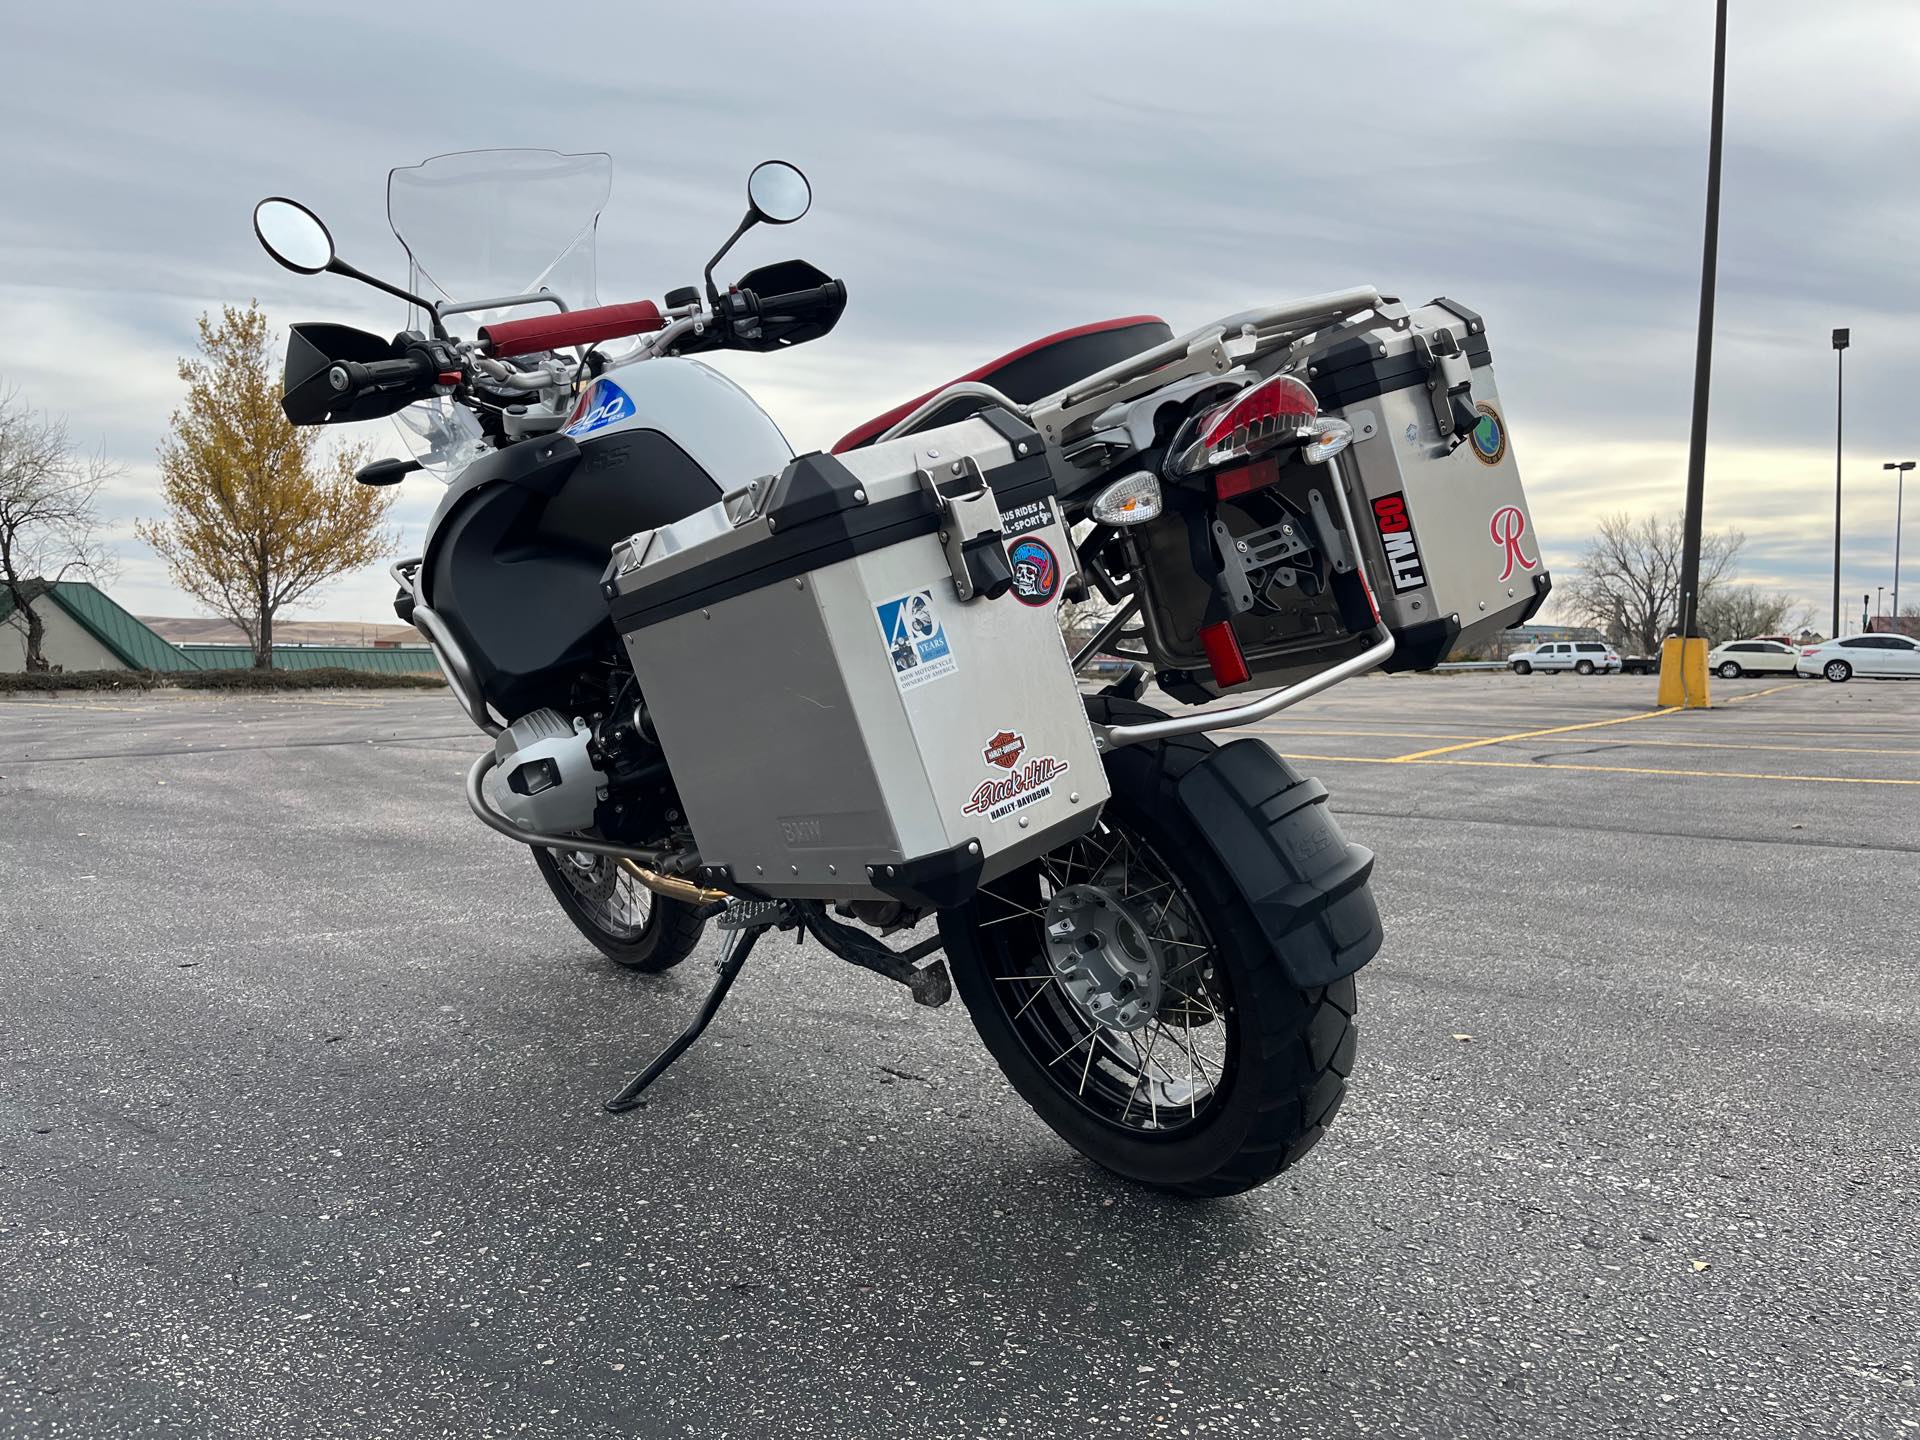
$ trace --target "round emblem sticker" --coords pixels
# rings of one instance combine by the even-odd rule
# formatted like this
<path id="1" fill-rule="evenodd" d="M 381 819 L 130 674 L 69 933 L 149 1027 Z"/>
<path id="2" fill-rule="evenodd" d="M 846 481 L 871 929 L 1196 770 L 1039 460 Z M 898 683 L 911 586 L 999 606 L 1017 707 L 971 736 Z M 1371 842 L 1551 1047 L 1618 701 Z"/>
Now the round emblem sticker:
<path id="1" fill-rule="evenodd" d="M 1009 548 L 1009 561 L 1012 572 L 1012 592 L 1019 601 L 1030 606 L 1043 606 L 1051 601 L 1059 585 L 1060 574 L 1056 555 L 1045 542 L 1035 539 L 1022 539 Z"/>
<path id="2" fill-rule="evenodd" d="M 1493 406 L 1481 402 L 1476 408 L 1481 417 L 1471 434 L 1471 444 L 1475 455 L 1483 464 L 1496 465 L 1504 458 L 1507 445 L 1503 422 Z"/>

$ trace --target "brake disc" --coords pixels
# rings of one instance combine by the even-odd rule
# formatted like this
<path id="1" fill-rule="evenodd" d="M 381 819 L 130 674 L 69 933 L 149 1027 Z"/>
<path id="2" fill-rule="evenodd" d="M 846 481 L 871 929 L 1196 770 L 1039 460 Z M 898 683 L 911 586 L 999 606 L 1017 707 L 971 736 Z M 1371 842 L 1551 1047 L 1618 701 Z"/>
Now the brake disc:
<path id="1" fill-rule="evenodd" d="M 580 851 L 558 853 L 559 869 L 570 885 L 582 898 L 595 901 L 609 900 L 614 893 L 619 877 L 618 861 L 610 856 Z"/>

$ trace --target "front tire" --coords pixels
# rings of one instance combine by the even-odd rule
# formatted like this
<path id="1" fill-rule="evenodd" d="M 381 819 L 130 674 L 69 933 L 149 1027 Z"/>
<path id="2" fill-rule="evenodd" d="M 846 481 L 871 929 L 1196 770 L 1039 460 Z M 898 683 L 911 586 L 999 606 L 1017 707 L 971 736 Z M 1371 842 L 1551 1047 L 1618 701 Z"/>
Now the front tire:
<path id="1" fill-rule="evenodd" d="M 1591 676 L 1594 672 L 1594 666 L 1592 662 L 1588 660 L 1582 660 L 1577 663 L 1575 668 L 1577 673 L 1583 676 Z"/>
<path id="2" fill-rule="evenodd" d="M 1718 667 L 1717 672 L 1721 678 L 1729 680 L 1740 678 L 1742 674 L 1742 667 L 1735 661 L 1725 661 Z"/>
<path id="3" fill-rule="evenodd" d="M 1355 982 L 1350 975 L 1324 987 L 1298 988 L 1237 891 L 1208 857 L 1208 844 L 1176 799 L 1177 778 L 1214 749 L 1209 741 L 1193 736 L 1121 750 L 1108 760 L 1115 790 L 1095 831 L 1027 867 L 989 883 L 967 905 L 940 916 L 955 983 L 980 1035 L 1014 1087 L 1056 1134 L 1101 1166 L 1145 1185 L 1193 1197 L 1229 1195 L 1263 1184 L 1296 1162 L 1322 1137 L 1344 1099 L 1357 1043 Z M 1156 1004 L 1149 1017 L 1130 1030 L 1098 1025 L 1050 966 L 1044 920 L 1065 891 L 1102 890 L 1146 931 L 1160 966 Z M 1095 719 L 1158 717 L 1145 707 L 1110 700 Z"/>
<path id="4" fill-rule="evenodd" d="M 1523 676 L 1529 675 L 1532 671 L 1532 667 L 1530 663 L 1525 661 L 1517 661 L 1512 664 L 1511 668 L 1515 674 Z"/>
<path id="5" fill-rule="evenodd" d="M 1851 665 L 1847 661 L 1835 659 L 1826 663 L 1822 672 L 1827 680 L 1833 683 L 1844 683 L 1851 679 L 1853 673 Z"/>
<path id="6" fill-rule="evenodd" d="M 574 926 L 606 956 L 625 967 L 646 973 L 660 973 L 683 961 L 696 946 L 706 923 L 693 906 L 652 893 L 611 857 L 584 852 L 536 848 L 532 851 L 537 868 Z"/>

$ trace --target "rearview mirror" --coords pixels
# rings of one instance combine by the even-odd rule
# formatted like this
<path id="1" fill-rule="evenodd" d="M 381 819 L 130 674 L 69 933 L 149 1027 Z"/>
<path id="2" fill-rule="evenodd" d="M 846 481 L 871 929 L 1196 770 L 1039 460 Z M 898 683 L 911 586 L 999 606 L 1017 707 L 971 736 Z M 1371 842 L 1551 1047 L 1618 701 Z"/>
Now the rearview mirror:
<path id="1" fill-rule="evenodd" d="M 256 204 L 253 221 L 256 236 L 269 255 L 285 268 L 303 274 L 318 274 L 328 269 L 335 260 L 334 244 L 328 228 L 315 214 L 299 203 L 280 197 L 271 197 Z"/>
<path id="2" fill-rule="evenodd" d="M 796 167 L 784 161 L 768 160 L 756 166 L 750 174 L 748 185 L 749 206 L 754 216 L 763 222 L 779 225 L 800 220 L 811 206 L 811 189 L 805 175 Z"/>

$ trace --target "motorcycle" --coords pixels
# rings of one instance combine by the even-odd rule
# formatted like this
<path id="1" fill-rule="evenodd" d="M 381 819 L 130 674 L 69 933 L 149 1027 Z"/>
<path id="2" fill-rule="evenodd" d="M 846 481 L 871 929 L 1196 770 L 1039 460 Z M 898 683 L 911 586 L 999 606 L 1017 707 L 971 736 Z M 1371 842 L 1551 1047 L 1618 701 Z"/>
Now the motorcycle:
<path id="1" fill-rule="evenodd" d="M 283 410 L 297 426 L 396 417 L 415 457 L 369 463 L 357 478 L 385 486 L 421 470 L 447 481 L 420 555 L 395 564 L 396 609 L 431 645 L 454 696 L 492 744 L 468 771 L 465 797 L 478 820 L 523 845 L 578 931 L 618 964 L 653 973 L 681 963 L 712 923 L 727 939 L 700 1013 L 606 1108 L 627 1110 L 711 1021 L 760 936 L 789 929 L 939 1005 L 955 990 L 1017 1093 L 1067 1142 L 1119 1176 L 1186 1195 L 1226 1195 L 1269 1181 L 1313 1148 L 1342 1104 L 1355 1060 L 1356 973 L 1382 946 L 1370 852 L 1345 840 L 1316 782 L 1252 739 L 1212 740 L 1375 668 L 1420 669 L 1537 609 L 1551 583 L 1532 544 L 1480 316 L 1450 300 L 1414 308 L 1366 287 L 1248 310 L 1178 335 L 1157 317 L 1134 316 L 1048 335 L 875 418 L 824 451 L 797 456 L 766 412 L 700 355 L 784 350 L 828 336 L 847 305 L 847 285 L 797 258 L 757 267 L 721 289 L 713 272 L 749 231 L 800 221 L 813 201 L 803 172 L 778 160 L 753 168 L 744 216 L 692 285 L 653 301 L 595 304 L 593 236 L 611 185 L 606 156 L 499 150 L 440 157 L 389 175 L 389 218 L 412 263 L 405 288 L 348 265 L 313 211 L 279 196 L 255 208 L 258 240 L 287 269 L 352 277 L 409 303 L 415 321 L 391 340 L 336 324 L 298 323 L 288 339 Z M 1097 617 L 1066 646 L 1061 610 Z"/>

